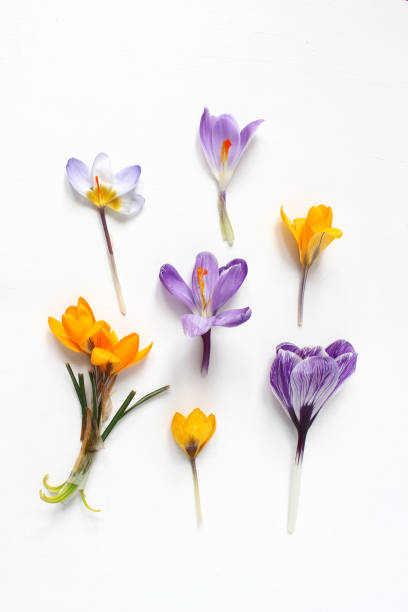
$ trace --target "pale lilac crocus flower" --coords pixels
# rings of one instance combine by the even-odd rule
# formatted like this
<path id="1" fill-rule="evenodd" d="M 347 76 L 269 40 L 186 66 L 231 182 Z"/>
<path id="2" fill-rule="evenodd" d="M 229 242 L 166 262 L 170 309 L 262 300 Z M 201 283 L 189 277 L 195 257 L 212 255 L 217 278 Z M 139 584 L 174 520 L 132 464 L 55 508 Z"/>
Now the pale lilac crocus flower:
<path id="1" fill-rule="evenodd" d="M 106 221 L 105 208 L 108 207 L 121 214 L 130 216 L 136 214 L 143 206 L 145 199 L 135 191 L 141 171 L 140 165 L 135 165 L 125 168 L 113 174 L 110 157 L 104 153 L 100 153 L 96 156 L 91 170 L 82 160 L 74 158 L 69 159 L 66 166 L 67 177 L 71 185 L 78 194 L 94 204 L 99 210 L 107 245 L 114 283 L 120 309 L 122 314 L 126 313 L 122 291 L 118 276 L 111 240 Z"/>
<path id="2" fill-rule="evenodd" d="M 298 442 L 293 469 L 288 512 L 288 532 L 293 533 L 295 529 L 300 488 L 301 469 L 307 433 L 321 409 L 345 381 L 356 370 L 357 354 L 352 345 L 344 340 L 337 340 L 325 348 L 318 346 L 300 348 L 291 343 L 282 343 L 276 347 L 276 355 L 270 371 L 270 383 L 274 393 L 287 414 L 293 423 L 298 433 Z"/>
<path id="3" fill-rule="evenodd" d="M 224 266 L 220 268 L 214 255 L 208 252 L 202 252 L 197 255 L 192 277 L 191 288 L 187 285 L 175 268 L 169 264 L 163 265 L 160 270 L 159 278 L 166 290 L 188 307 L 191 313 L 182 315 L 182 323 L 185 334 L 190 337 L 202 336 L 203 342 L 203 354 L 201 371 L 204 376 L 208 371 L 210 355 L 211 328 L 216 326 L 233 327 L 240 325 L 248 320 L 252 313 L 250 308 L 232 309 L 219 312 L 226 303 L 239 289 L 246 277 L 248 269 L 246 262 L 242 259 L 234 259 Z"/>
<path id="4" fill-rule="evenodd" d="M 209 114 L 209 110 L 205 107 L 200 124 L 200 137 L 203 151 L 209 166 L 218 184 L 219 190 L 219 206 L 220 222 L 223 239 L 232 245 L 234 240 L 234 233 L 228 215 L 226 207 L 226 189 L 231 179 L 241 157 L 255 133 L 258 127 L 263 121 L 262 119 L 251 122 L 240 131 L 237 121 L 231 115 L 223 114 L 217 117 Z"/>

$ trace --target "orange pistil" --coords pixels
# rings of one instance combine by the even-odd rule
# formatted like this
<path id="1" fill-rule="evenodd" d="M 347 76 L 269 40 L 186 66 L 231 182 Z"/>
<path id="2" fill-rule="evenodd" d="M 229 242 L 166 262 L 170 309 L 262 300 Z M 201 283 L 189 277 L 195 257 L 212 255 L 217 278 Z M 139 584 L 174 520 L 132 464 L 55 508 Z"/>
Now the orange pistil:
<path id="1" fill-rule="evenodd" d="M 101 192 L 99 183 L 99 179 L 98 176 L 95 176 L 95 178 L 97 186 L 99 202 L 100 202 Z"/>
<path id="2" fill-rule="evenodd" d="M 229 150 L 232 145 L 231 140 L 227 139 L 223 141 L 221 149 L 221 163 L 223 163 L 227 162 L 229 153 Z"/>
<path id="3" fill-rule="evenodd" d="M 203 278 L 203 276 L 208 274 L 208 271 L 202 267 L 201 267 L 197 269 L 197 276 L 203 305 L 203 309 L 205 309 L 207 304 L 206 305 L 206 300 L 204 294 L 204 290 L 205 284 Z"/>

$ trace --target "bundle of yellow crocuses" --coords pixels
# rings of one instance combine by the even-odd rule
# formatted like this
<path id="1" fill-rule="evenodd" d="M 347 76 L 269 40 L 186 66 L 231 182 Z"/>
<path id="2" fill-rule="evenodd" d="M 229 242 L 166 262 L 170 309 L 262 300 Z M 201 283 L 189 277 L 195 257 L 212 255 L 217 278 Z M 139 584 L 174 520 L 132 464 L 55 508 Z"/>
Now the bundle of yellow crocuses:
<path id="1" fill-rule="evenodd" d="M 169 386 L 162 387 L 143 397 L 134 404 L 130 405 L 136 391 L 131 391 L 103 431 L 103 425 L 109 418 L 112 406 L 110 393 L 120 371 L 139 362 L 148 354 L 152 347 L 152 343 L 139 351 L 139 334 L 131 333 L 120 340 L 105 320 L 96 320 L 91 308 L 84 298 L 80 297 L 76 306 L 72 305 L 67 308 L 60 321 L 52 317 L 48 318 L 50 329 L 62 344 L 74 351 L 87 354 L 93 367 L 88 371 L 91 385 L 90 400 L 88 399 L 83 374 L 75 376 L 70 365 L 66 364 L 82 410 L 81 449 L 70 475 L 61 486 L 49 486 L 46 475 L 43 480 L 44 485 L 52 495 L 39 494 L 43 500 L 50 503 L 58 503 L 64 501 L 79 491 L 86 508 L 93 510 L 85 501 L 84 486 L 96 451 L 102 448 L 104 442 L 116 424 L 134 408 L 169 388 Z"/>

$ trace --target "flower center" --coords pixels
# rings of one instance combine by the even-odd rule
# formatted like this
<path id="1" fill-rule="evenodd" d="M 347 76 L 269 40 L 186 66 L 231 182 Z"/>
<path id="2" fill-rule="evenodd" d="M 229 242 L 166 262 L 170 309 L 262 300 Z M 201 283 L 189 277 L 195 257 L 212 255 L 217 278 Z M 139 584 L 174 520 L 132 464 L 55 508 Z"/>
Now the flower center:
<path id="1" fill-rule="evenodd" d="M 204 291 L 205 285 L 203 277 L 208 274 L 208 271 L 202 267 L 201 267 L 197 269 L 197 275 L 200 291 L 203 307 L 204 311 L 207 305 L 206 300 L 204 295 Z"/>
<path id="2" fill-rule="evenodd" d="M 221 149 L 221 163 L 226 163 L 228 159 L 229 151 L 229 150 L 232 145 L 231 140 L 227 139 L 223 141 Z"/>
<path id="3" fill-rule="evenodd" d="M 100 183 L 98 176 L 95 176 L 96 188 L 91 189 L 87 192 L 87 196 L 97 207 L 102 207 L 109 203 L 109 204 L 114 200 L 116 195 L 115 191 L 108 187 Z M 112 208 L 120 208 L 120 206 L 112 206 Z M 120 205 L 119 199 L 117 200 Z"/>

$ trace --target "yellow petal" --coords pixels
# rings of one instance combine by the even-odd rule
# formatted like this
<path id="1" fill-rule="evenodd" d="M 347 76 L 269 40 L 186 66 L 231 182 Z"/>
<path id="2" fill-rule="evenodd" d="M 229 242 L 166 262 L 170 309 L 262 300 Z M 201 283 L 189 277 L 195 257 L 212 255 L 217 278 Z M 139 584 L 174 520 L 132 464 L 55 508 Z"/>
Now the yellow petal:
<path id="1" fill-rule="evenodd" d="M 117 211 L 121 209 L 122 205 L 120 198 L 116 198 L 107 203 L 107 207 L 108 206 L 114 210 Z"/>
<path id="2" fill-rule="evenodd" d="M 94 348 L 91 354 L 91 364 L 98 366 L 104 366 L 110 363 L 114 364 L 121 363 L 119 359 L 112 353 L 104 349 L 96 347 L 98 348 Z"/>
<path id="3" fill-rule="evenodd" d="M 175 440 L 184 451 L 184 426 L 186 419 L 180 412 L 176 412 L 173 417 L 171 425 L 171 429 L 173 436 Z"/>
<path id="4" fill-rule="evenodd" d="M 86 328 L 74 315 L 70 314 L 64 314 L 62 317 L 62 324 L 64 328 L 67 337 L 79 344 L 84 334 Z"/>
<path id="5" fill-rule="evenodd" d="M 95 318 L 92 310 L 87 301 L 82 297 L 81 296 L 78 300 L 78 306 L 82 305 L 84 307 L 88 310 L 89 314 L 92 319 L 93 323 L 95 320 Z"/>
<path id="6" fill-rule="evenodd" d="M 101 320 L 93 323 L 90 327 L 86 327 L 81 339 L 79 343 L 83 351 L 90 353 L 96 345 L 94 341 L 97 337 L 100 331 L 105 328 L 110 329 L 110 327 L 105 321 Z"/>
<path id="7" fill-rule="evenodd" d="M 117 356 L 123 363 L 127 364 L 134 360 L 138 352 L 139 344 L 139 336 L 137 333 L 133 333 L 121 339 L 119 343 L 114 347 L 114 352 Z"/>
<path id="8" fill-rule="evenodd" d="M 68 338 L 66 334 L 63 326 L 61 322 L 50 316 L 48 319 L 49 326 L 53 334 L 57 337 L 59 341 L 67 347 L 74 351 L 79 352 L 83 352 L 78 345 Z"/>
<path id="9" fill-rule="evenodd" d="M 322 251 L 330 245 L 333 240 L 342 236 L 342 231 L 338 229 L 329 227 L 323 231 L 318 233 L 314 234 L 310 240 L 307 246 L 306 259 L 306 263 L 310 265 L 317 259 Z"/>
<path id="10" fill-rule="evenodd" d="M 333 218 L 332 208 L 324 205 L 319 205 L 317 206 L 313 206 L 309 209 L 306 220 L 306 224 L 310 229 L 312 234 L 324 231 L 327 228 L 331 227 Z"/>

